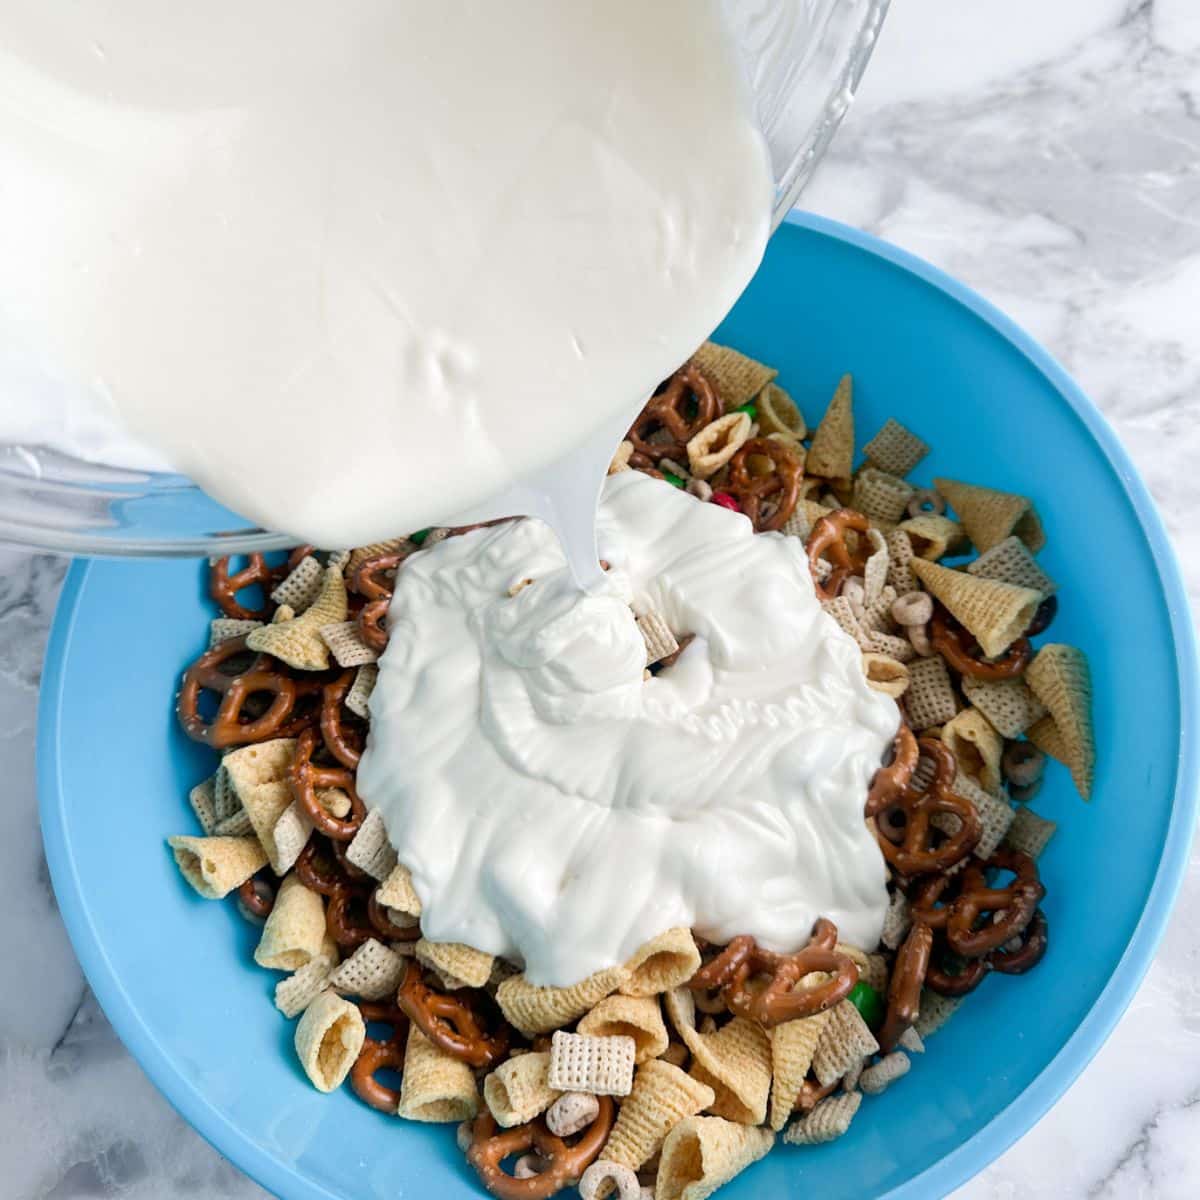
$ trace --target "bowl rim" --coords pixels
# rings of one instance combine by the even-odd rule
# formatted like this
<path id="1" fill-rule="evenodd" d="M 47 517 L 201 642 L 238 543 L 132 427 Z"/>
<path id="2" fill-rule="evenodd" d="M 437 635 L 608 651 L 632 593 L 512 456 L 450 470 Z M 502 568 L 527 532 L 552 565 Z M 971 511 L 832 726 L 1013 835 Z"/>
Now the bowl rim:
<path id="1" fill-rule="evenodd" d="M 1053 385 L 1105 454 L 1147 538 L 1166 601 L 1179 681 L 1180 745 L 1173 803 L 1160 859 L 1141 915 L 1114 972 L 1075 1031 L 1027 1088 L 972 1137 L 915 1177 L 879 1196 L 878 1200 L 919 1200 L 944 1195 L 983 1169 L 1040 1120 L 1095 1055 L 1127 1007 L 1153 960 L 1187 867 L 1200 794 L 1200 773 L 1197 645 L 1186 592 L 1175 553 L 1151 496 L 1108 422 L 1059 363 L 1028 334 L 977 293 L 921 259 L 870 234 L 813 214 L 791 213 L 785 223 L 851 245 L 912 274 L 970 310 L 1023 354 Z M 38 706 L 37 781 L 44 848 L 59 908 L 75 951 L 94 994 L 120 1038 L 160 1092 L 197 1132 L 253 1179 L 274 1194 L 294 1200 L 338 1200 L 337 1195 L 270 1155 L 222 1114 L 178 1072 L 169 1055 L 141 1021 L 130 998 L 101 945 L 84 900 L 65 829 L 57 743 L 66 662 L 74 632 L 74 617 L 92 564 L 81 559 L 70 568 L 52 624 Z"/>

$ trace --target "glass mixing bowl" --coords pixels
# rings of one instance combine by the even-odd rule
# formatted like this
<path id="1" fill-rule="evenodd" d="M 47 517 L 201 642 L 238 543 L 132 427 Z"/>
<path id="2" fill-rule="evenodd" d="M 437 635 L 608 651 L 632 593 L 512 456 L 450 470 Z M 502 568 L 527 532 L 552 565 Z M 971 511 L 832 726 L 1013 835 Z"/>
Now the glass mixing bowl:
<path id="1" fill-rule="evenodd" d="M 110 556 L 194 556 L 270 550 L 289 544 L 293 538 L 256 528 L 215 502 L 183 476 L 133 472 L 74 460 L 39 447 L 0 446 L 0 543 L 65 553 Z M 757 118 L 770 148 L 776 187 L 775 226 L 793 206 L 847 110 L 874 47 L 889 0 L 720 0 L 754 95 Z"/>

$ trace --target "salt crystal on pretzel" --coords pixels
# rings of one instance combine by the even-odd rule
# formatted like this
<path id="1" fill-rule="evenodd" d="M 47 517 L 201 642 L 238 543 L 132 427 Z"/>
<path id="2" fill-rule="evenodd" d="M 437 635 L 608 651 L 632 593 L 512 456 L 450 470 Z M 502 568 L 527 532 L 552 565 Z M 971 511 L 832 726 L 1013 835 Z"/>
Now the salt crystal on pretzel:
<path id="1" fill-rule="evenodd" d="M 319 635 L 325 643 L 339 666 L 346 668 L 376 663 L 379 654 L 362 640 L 357 621 L 346 621 L 325 626 L 318 630 Z"/>
<path id="2" fill-rule="evenodd" d="M 794 400 L 783 388 L 773 382 L 766 384 L 755 400 L 761 432 L 767 436 L 777 436 L 793 443 L 798 443 L 808 434 L 805 420 Z"/>
<path id="3" fill-rule="evenodd" d="M 209 837 L 214 833 L 218 822 L 215 812 L 214 803 L 215 788 L 213 778 L 209 777 L 189 790 L 189 804 L 193 810 L 204 834 Z"/>
<path id="4" fill-rule="evenodd" d="M 783 1129 L 791 1115 L 798 1095 L 811 1067 L 814 1053 L 830 1014 L 828 1010 L 809 1017 L 801 1018 L 781 1023 L 769 1031 L 771 1048 L 772 1074 L 769 1119 L 770 1128 L 777 1132 Z"/>
<path id="5" fill-rule="evenodd" d="M 784 1142 L 793 1145 L 816 1145 L 828 1143 L 838 1139 L 846 1133 L 862 1102 L 862 1092 L 848 1091 L 820 1101 L 809 1114 L 796 1120 L 784 1135 Z"/>
<path id="6" fill-rule="evenodd" d="M 916 590 L 918 586 L 915 576 L 911 570 L 911 563 L 915 555 L 910 537 L 904 530 L 898 528 L 885 534 L 885 540 L 889 553 L 888 581 L 896 590 L 899 595 L 906 595 Z"/>
<path id="7" fill-rule="evenodd" d="M 1004 839 L 1004 846 L 1025 854 L 1036 860 L 1042 853 L 1057 829 L 1057 823 L 1040 816 L 1027 807 L 1022 807 L 1017 810 Z"/>
<path id="8" fill-rule="evenodd" d="M 631 1091 L 620 1105 L 616 1121 L 601 1152 L 605 1159 L 639 1170 L 658 1153 L 671 1130 L 683 1120 L 696 1115 L 712 1104 L 715 1098 L 711 1088 L 687 1075 L 679 1068 L 661 1060 L 650 1060 L 637 1070 Z"/>
<path id="9" fill-rule="evenodd" d="M 712 1034 L 702 1034 L 696 1026 L 694 997 L 688 989 L 681 987 L 666 993 L 664 999 L 668 1015 L 693 1057 L 690 1075 L 714 1089 L 715 1099 L 709 1111 L 739 1122 L 758 1125 L 765 1121 L 771 1081 L 771 1050 L 766 1032 L 758 1023 L 739 1016 Z"/>
<path id="10" fill-rule="evenodd" d="M 1091 716 L 1092 688 L 1088 663 L 1085 654 L 1076 647 L 1058 643 L 1050 643 L 1041 647 L 1029 665 L 1025 677 L 1031 689 L 1050 714 L 1030 728 L 1028 737 L 1041 749 L 1068 766 L 1080 795 L 1088 800 L 1092 788 L 1096 755 L 1094 732 Z"/>
<path id="11" fill-rule="evenodd" d="M 346 621 L 348 611 L 347 591 L 341 573 L 333 567 L 324 569 L 320 592 L 303 613 L 289 620 L 272 624 L 251 632 L 245 641 L 249 649 L 270 654 L 297 670 L 320 671 L 329 668 L 329 649 L 318 633 L 322 627 Z"/>
<path id="12" fill-rule="evenodd" d="M 663 617 L 657 611 L 651 610 L 637 616 L 636 622 L 646 647 L 647 654 L 646 665 L 650 666 L 675 653 L 679 648 L 678 642 Z"/>
<path id="13" fill-rule="evenodd" d="M 752 423 L 748 414 L 741 411 L 731 411 L 707 424 L 688 441 L 686 448 L 691 475 L 698 479 L 709 480 L 728 463 L 752 435 Z"/>
<path id="14" fill-rule="evenodd" d="M 962 689 L 968 701 L 983 714 L 999 734 L 1008 739 L 1018 738 L 1032 725 L 1047 713 L 1045 707 L 1037 698 L 1023 679 L 986 680 L 965 676 L 962 681 Z"/>
<path id="15" fill-rule="evenodd" d="M 580 1017 L 606 996 L 616 991 L 629 977 L 628 969 L 622 964 L 600 971 L 569 987 L 537 986 L 528 982 L 524 975 L 518 975 L 501 982 L 497 989 L 496 999 L 508 1022 L 528 1037 L 559 1029 Z"/>
<path id="16" fill-rule="evenodd" d="M 264 622 L 253 619 L 218 617 L 211 620 L 208 648 L 211 649 L 226 642 L 246 635 L 254 630 L 262 627 Z"/>
<path id="17" fill-rule="evenodd" d="M 438 943 L 422 938 L 417 942 L 415 953 L 418 960 L 439 975 L 446 987 L 452 990 L 465 987 L 482 988 L 490 979 L 494 962 L 494 956 L 460 943 Z"/>
<path id="18" fill-rule="evenodd" d="M 997 543 L 966 566 L 969 573 L 1037 591 L 1045 595 L 1053 594 L 1057 589 L 1056 583 L 1038 564 L 1023 541 L 1014 534 Z"/>
<path id="19" fill-rule="evenodd" d="M 316 996 L 326 989 L 326 982 L 337 960 L 318 956 L 276 984 L 274 998 L 276 1008 L 288 1019 L 294 1018 L 304 1011 Z"/>
<path id="20" fill-rule="evenodd" d="M 851 507 L 873 520 L 897 524 L 904 518 L 908 503 L 915 491 L 912 485 L 897 476 L 873 467 L 863 467 L 855 477 Z"/>
<path id="21" fill-rule="evenodd" d="M 504 1128 L 510 1128 L 533 1120 L 549 1108 L 562 1093 L 548 1084 L 550 1052 L 531 1052 L 512 1057 L 502 1063 L 483 1080 L 483 1099 L 498 1125 Z"/>
<path id="22" fill-rule="evenodd" d="M 948 517 L 933 513 L 922 513 L 915 517 L 909 518 L 899 523 L 897 529 L 907 534 L 916 558 L 930 562 L 966 549 L 967 540 L 962 526 Z"/>
<path id="23" fill-rule="evenodd" d="M 685 1119 L 675 1126 L 665 1139 L 656 1185 L 655 1200 L 703 1200 L 768 1153 L 775 1141 L 771 1130 L 749 1127 L 715 1117 L 692 1116 Z"/>
<path id="24" fill-rule="evenodd" d="M 344 699 L 344 703 L 347 709 L 363 719 L 367 719 L 369 715 L 368 701 L 378 679 L 378 667 L 372 664 L 365 664 L 360 666 Z"/>
<path id="25" fill-rule="evenodd" d="M 904 698 L 905 704 L 911 726 L 919 731 L 942 725 L 956 714 L 959 706 L 945 663 L 940 657 L 917 658 L 908 664 L 909 686 Z"/>
<path id="26" fill-rule="evenodd" d="M 408 867 L 401 864 L 397 864 L 378 889 L 376 895 L 378 902 L 388 908 L 397 910 L 414 917 L 420 917 L 422 909 L 421 902 L 413 886 L 411 873 Z"/>
<path id="27" fill-rule="evenodd" d="M 183 877 L 198 894 L 207 899 L 220 899 L 241 885 L 265 865 L 266 856 L 256 838 L 175 836 L 167 839 L 176 863 Z"/>
<path id="28" fill-rule="evenodd" d="M 868 460 L 876 467 L 897 477 L 907 476 L 928 454 L 931 447 L 893 418 L 889 418 L 878 432 L 863 448 Z"/>
<path id="29" fill-rule="evenodd" d="M 830 1020 L 826 1023 L 814 1052 L 813 1073 L 824 1087 L 840 1079 L 866 1057 L 878 1051 L 879 1047 L 856 1006 L 848 1000 L 843 1000 L 830 1010 Z"/>
<path id="30" fill-rule="evenodd" d="M 635 1064 L 639 1065 L 662 1054 L 669 1046 L 669 1038 L 657 996 L 634 996 L 615 994 L 601 1001 L 580 1019 L 577 1026 L 578 1033 L 594 1037 L 630 1037 L 635 1048 Z"/>
<path id="31" fill-rule="evenodd" d="M 326 928 L 324 902 L 320 895 L 308 889 L 292 874 L 282 880 L 253 956 L 257 964 L 268 969 L 295 971 L 323 953 L 325 948 Z"/>
<path id="32" fill-rule="evenodd" d="M 895 1051 L 883 1057 L 879 1062 L 864 1070 L 858 1084 L 862 1092 L 868 1095 L 882 1094 L 892 1083 L 906 1075 L 911 1068 L 911 1061 L 906 1053 Z"/>
<path id="33" fill-rule="evenodd" d="M 915 559 L 912 568 L 925 588 L 939 600 L 957 621 L 975 637 L 984 654 L 990 656 L 1001 655 L 1025 632 L 1042 600 L 1040 593 Z"/>
<path id="34" fill-rule="evenodd" d="M 301 613 L 310 606 L 321 589 L 324 568 L 316 557 L 310 554 L 301 560 L 292 570 L 270 593 L 270 598 L 279 605 L 287 605 L 296 613 Z"/>
<path id="35" fill-rule="evenodd" d="M 413 1021 L 409 1029 L 401 1087 L 398 1115 L 413 1120 L 434 1123 L 458 1122 L 474 1117 L 479 1109 L 479 1097 L 473 1071 L 467 1064 L 443 1051 L 432 1043 Z"/>
<path id="36" fill-rule="evenodd" d="M 403 958 L 374 938 L 368 938 L 332 971 L 326 985 L 337 992 L 359 997 L 367 1001 L 376 1001 L 395 994 L 406 971 L 406 962 Z"/>
<path id="37" fill-rule="evenodd" d="M 346 860 L 378 881 L 387 881 L 398 864 L 396 854 L 390 843 L 381 811 L 374 808 L 368 813 L 346 849 Z"/>
<path id="38" fill-rule="evenodd" d="M 846 374 L 840 381 L 833 397 L 813 436 L 808 454 L 806 468 L 809 474 L 829 479 L 848 480 L 852 474 L 854 453 L 853 392 L 852 377 Z"/>
<path id="39" fill-rule="evenodd" d="M 561 1091 L 576 1091 L 599 1095 L 626 1096 L 631 1091 L 635 1061 L 635 1044 L 631 1037 L 619 1036 L 595 1037 L 556 1030 L 552 1037 L 548 1078 L 550 1086 Z"/>
<path id="40" fill-rule="evenodd" d="M 294 1038 L 296 1051 L 306 1075 L 318 1090 L 327 1093 L 333 1091 L 343 1083 L 362 1049 L 366 1036 L 366 1026 L 360 1011 L 355 1005 L 332 992 L 324 990 L 307 1006 L 296 1027 Z"/>
<path id="41" fill-rule="evenodd" d="M 970 540 L 982 554 L 1009 536 L 1015 535 L 1035 554 L 1044 547 L 1046 539 L 1039 517 L 1030 500 L 1024 496 L 944 478 L 935 478 L 934 485 L 956 512 Z"/>
<path id="42" fill-rule="evenodd" d="M 686 982 L 701 966 L 701 957 L 690 929 L 675 926 L 640 946 L 625 964 L 629 976 L 620 986 L 620 991 L 630 996 L 650 996 L 659 994 Z"/>
<path id="43" fill-rule="evenodd" d="M 711 383 L 727 412 L 750 402 L 779 374 L 776 370 L 730 347 L 707 341 L 693 354 L 691 361 Z"/>
<path id="44" fill-rule="evenodd" d="M 975 708 L 966 708 L 944 724 L 941 736 L 943 742 L 954 755 L 960 772 L 969 777 L 986 792 L 996 792 L 1001 786 L 1000 762 L 1003 749 L 1003 739 L 981 711 Z"/>
<path id="45" fill-rule="evenodd" d="M 869 687 L 896 700 L 908 689 L 909 683 L 907 667 L 902 663 L 886 655 L 872 651 L 862 653 L 862 667 Z"/>

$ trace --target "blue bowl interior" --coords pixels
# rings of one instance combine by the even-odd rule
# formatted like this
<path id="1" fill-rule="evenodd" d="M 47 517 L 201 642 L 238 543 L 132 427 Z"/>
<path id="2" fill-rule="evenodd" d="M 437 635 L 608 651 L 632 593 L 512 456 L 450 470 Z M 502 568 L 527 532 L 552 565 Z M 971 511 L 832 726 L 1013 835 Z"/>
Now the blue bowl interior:
<path id="1" fill-rule="evenodd" d="M 1149 961 L 1183 865 L 1194 812 L 1194 656 L 1183 593 L 1157 518 L 1136 476 L 1099 417 L 1051 361 L 976 297 L 899 252 L 825 222 L 808 219 L 779 231 L 753 284 L 715 336 L 779 366 L 782 382 L 814 424 L 843 371 L 852 371 L 860 442 L 894 414 L 935 447 L 916 474 L 922 482 L 942 473 L 1033 495 L 1050 535 L 1041 562 L 1061 586 L 1061 613 L 1052 635 L 1087 649 L 1095 677 L 1100 769 L 1093 803 L 1080 802 L 1065 771 L 1054 766 L 1036 808 L 1061 826 L 1042 862 L 1052 949 L 1031 976 L 987 979 L 900 1084 L 865 1105 L 848 1137 L 819 1149 L 779 1148 L 722 1193 L 730 1198 L 800 1194 L 815 1184 L 825 1199 L 940 1195 L 993 1158 L 1056 1098 L 1110 1030 Z M 77 950 L 99 998 L 126 1043 L 185 1116 L 225 1154 L 279 1196 L 480 1195 L 454 1144 L 453 1129 L 401 1123 L 365 1108 L 346 1091 L 324 1098 L 306 1084 L 290 1046 L 293 1027 L 271 1005 L 275 976 L 252 965 L 255 934 L 229 905 L 203 902 L 181 883 L 162 839 L 194 828 L 185 792 L 213 768 L 212 757 L 179 734 L 171 706 L 178 673 L 203 646 L 209 609 L 198 563 L 101 563 L 74 567 L 56 622 L 44 684 L 39 755 L 44 833 L 55 886 Z M 1117 732 L 1134 704 L 1137 738 Z"/>

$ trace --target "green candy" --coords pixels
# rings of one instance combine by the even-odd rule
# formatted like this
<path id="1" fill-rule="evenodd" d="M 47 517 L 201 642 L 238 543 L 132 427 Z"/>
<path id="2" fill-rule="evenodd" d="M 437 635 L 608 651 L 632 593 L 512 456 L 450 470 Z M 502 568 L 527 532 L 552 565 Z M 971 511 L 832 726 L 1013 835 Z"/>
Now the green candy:
<path id="1" fill-rule="evenodd" d="M 674 487 L 681 488 L 685 486 L 684 481 L 680 476 L 668 471 L 663 471 L 663 478 Z"/>
<path id="2" fill-rule="evenodd" d="M 749 402 L 738 407 L 732 411 L 748 413 L 752 421 L 757 420 L 758 414 L 757 405 L 753 402 Z"/>
<path id="3" fill-rule="evenodd" d="M 864 982 L 860 981 L 852 989 L 847 998 L 859 1011 L 864 1021 L 870 1029 L 876 1029 L 881 1025 L 885 1017 L 885 1007 L 883 999 L 879 992 Z"/>

